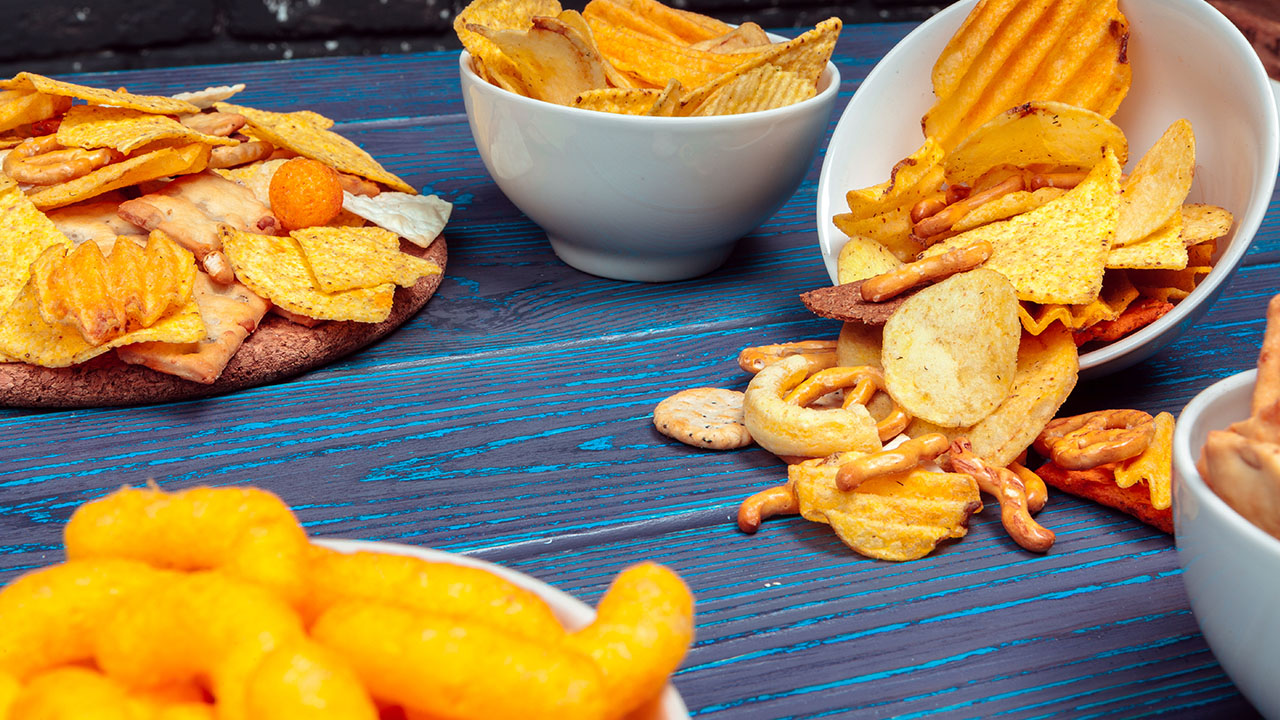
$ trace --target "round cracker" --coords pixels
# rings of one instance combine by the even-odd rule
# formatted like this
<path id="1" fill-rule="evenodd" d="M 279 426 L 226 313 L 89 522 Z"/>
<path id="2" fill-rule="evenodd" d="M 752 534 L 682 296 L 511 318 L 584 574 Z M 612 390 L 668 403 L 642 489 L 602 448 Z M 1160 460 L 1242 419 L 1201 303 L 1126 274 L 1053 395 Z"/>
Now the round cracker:
<path id="1" fill-rule="evenodd" d="M 996 409 L 1010 392 L 1015 373 L 1021 328 L 1017 313 L 1018 303 L 1012 284 L 1000 273 L 980 268 L 952 276 L 911 296 L 886 322 L 883 335 L 882 361 L 888 392 L 907 413 L 939 425 L 954 427 L 973 425 Z"/>
<path id="2" fill-rule="evenodd" d="M 654 425 L 662 434 L 692 446 L 718 450 L 736 449 L 750 444 L 753 440 L 743 422 L 743 392 L 717 388 L 702 387 L 685 390 L 661 401 L 654 411 Z"/>

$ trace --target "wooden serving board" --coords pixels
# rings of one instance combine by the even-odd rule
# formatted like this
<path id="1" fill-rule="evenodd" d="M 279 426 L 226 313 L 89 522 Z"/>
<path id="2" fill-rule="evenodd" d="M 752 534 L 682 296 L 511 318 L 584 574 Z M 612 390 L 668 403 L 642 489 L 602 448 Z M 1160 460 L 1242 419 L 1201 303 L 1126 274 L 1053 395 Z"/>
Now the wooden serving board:
<path id="1" fill-rule="evenodd" d="M 282 381 L 330 363 L 371 344 L 393 331 L 420 310 L 438 289 L 444 273 L 419 279 L 413 287 L 397 288 L 390 316 L 380 323 L 327 321 L 311 329 L 269 312 L 229 362 L 217 382 L 205 385 L 120 361 L 113 351 L 82 364 L 64 368 L 48 368 L 20 363 L 0 364 L 0 405 L 10 407 L 43 408 L 74 408 L 140 405 L 203 398 Z M 444 270 L 447 258 L 446 240 L 442 234 L 425 251 L 402 242 L 404 250 L 434 262 Z"/>

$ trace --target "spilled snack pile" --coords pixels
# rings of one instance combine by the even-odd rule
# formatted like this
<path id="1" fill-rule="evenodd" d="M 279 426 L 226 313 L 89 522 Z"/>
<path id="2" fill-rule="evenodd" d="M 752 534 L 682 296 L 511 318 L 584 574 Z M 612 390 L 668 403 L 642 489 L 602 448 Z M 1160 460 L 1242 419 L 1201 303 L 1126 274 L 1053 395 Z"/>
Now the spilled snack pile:
<path id="1" fill-rule="evenodd" d="M 1128 23 L 1113 0 L 1094 3 L 1001 3 L 981 0 L 934 65 L 935 104 L 922 120 L 926 141 L 879 185 L 847 192 L 848 211 L 832 219 L 849 238 L 838 257 L 839 286 L 807 292 L 801 299 L 812 312 L 845 323 L 836 341 L 810 341 L 744 349 L 738 364 L 754 376 L 739 397 L 741 426 L 754 442 L 788 462 L 788 480 L 744 500 L 737 519 L 743 531 L 753 533 L 768 516 L 789 513 L 830 525 L 844 543 L 867 557 L 901 561 L 924 557 L 945 541 L 963 537 L 984 493 L 1000 502 L 1002 524 L 1019 547 L 1041 553 L 1053 546 L 1054 534 L 1033 519 L 1049 497 L 1046 484 L 1112 506 L 1170 533 L 1172 415 L 1119 409 L 1054 420 L 1078 380 L 1080 345 L 1117 340 L 1165 314 L 1211 270 L 1216 240 L 1231 229 L 1232 217 L 1224 208 L 1186 203 L 1195 170 L 1195 140 L 1189 122 L 1177 119 L 1124 176 L 1129 150 L 1124 132 L 1110 120 L 1130 87 Z M 696 428 L 724 422 L 723 395 L 718 414 L 687 410 L 681 422 Z M 659 430 L 680 440 L 674 420 L 654 414 Z M 1047 461 L 1037 472 L 1027 467 L 1031 446 Z"/>
<path id="2" fill-rule="evenodd" d="M 439 265 L 417 256 L 439 236 L 452 206 L 434 196 L 424 197 L 350 141 L 330 130 L 333 121 L 313 112 L 274 113 L 226 103 L 243 85 L 164 97 L 86 87 L 28 73 L 0 82 L 0 147 L 4 148 L 0 192 L 0 249 L 6 260 L 0 272 L 0 360 L 53 368 L 76 366 L 113 351 L 120 360 L 203 384 L 213 383 L 269 310 L 309 328 L 327 320 L 378 323 L 389 316 L 397 289 L 441 273 Z"/>
<path id="3" fill-rule="evenodd" d="M 81 707 L 116 716 L 201 720 L 216 718 L 454 718 L 620 718 L 655 703 L 690 645 L 693 629 L 693 599 L 681 579 L 663 566 L 645 562 L 620 571 L 600 602 L 594 621 L 582 628 L 565 628 L 538 595 L 484 569 L 379 552 L 342 553 L 311 544 L 290 509 L 276 495 L 254 488 L 194 488 L 177 492 L 128 487 L 77 508 L 65 529 L 67 561 L 28 572 L 0 591 L 0 718 L 65 717 L 60 710 Z"/>
<path id="4" fill-rule="evenodd" d="M 557 0 L 475 0 L 455 17 L 454 30 L 471 56 L 475 73 L 492 84 L 527 97 L 579 108 L 620 114 L 682 117 L 732 114 L 774 109 L 816 96 L 818 81 L 832 53 L 842 25 L 838 18 L 829 18 L 793 40 L 774 42 L 756 23 L 744 23 L 736 28 L 704 15 L 670 7 L 655 0 L 590 0 L 581 13 L 562 9 Z"/>

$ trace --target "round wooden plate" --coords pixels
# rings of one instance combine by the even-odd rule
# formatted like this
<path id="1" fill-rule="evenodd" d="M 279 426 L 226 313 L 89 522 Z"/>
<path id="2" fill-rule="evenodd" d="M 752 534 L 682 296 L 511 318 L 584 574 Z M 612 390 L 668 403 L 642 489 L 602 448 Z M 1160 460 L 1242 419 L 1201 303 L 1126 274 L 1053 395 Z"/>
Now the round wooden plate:
<path id="1" fill-rule="evenodd" d="M 137 405 L 203 398 L 282 381 L 333 362 L 384 337 L 419 311 L 438 289 L 444 273 L 420 279 L 413 287 L 397 288 L 391 314 L 381 323 L 366 323 L 329 321 L 311 329 L 269 312 L 228 363 L 218 380 L 207 386 L 140 366 L 125 364 L 112 351 L 80 365 L 64 368 L 47 368 L 20 363 L 0 364 L 0 406 L 36 408 L 75 408 Z M 446 241 L 442 234 L 424 251 L 408 245 L 405 250 L 436 263 L 444 270 L 447 257 Z"/>

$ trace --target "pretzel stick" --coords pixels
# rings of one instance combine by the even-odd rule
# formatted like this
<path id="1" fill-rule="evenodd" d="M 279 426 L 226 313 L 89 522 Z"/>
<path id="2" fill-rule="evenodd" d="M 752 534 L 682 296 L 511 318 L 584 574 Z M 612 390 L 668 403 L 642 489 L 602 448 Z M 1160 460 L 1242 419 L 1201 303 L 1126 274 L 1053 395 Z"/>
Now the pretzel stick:
<path id="1" fill-rule="evenodd" d="M 920 466 L 922 461 L 934 459 L 947 450 L 949 443 L 948 438 L 940 433 L 930 433 L 904 442 L 892 449 L 859 456 L 846 463 L 841 464 L 836 474 L 836 484 L 840 490 L 851 491 L 866 481 L 878 476 L 904 472 Z"/>
<path id="2" fill-rule="evenodd" d="M 928 238 L 948 230 L 960 219 L 971 211 L 988 202 L 1011 192 L 1023 190 L 1024 184 L 1021 176 L 1013 176 L 996 185 L 951 203 L 944 209 L 914 224 L 912 234 L 922 238 Z"/>
<path id="3" fill-rule="evenodd" d="M 865 280 L 861 286 L 861 297 L 868 302 L 882 302 L 897 296 L 911 288 L 948 277 L 954 274 L 972 269 L 986 261 L 994 251 L 990 242 L 983 240 L 971 245 L 952 249 L 939 254 L 901 265 L 894 269 Z"/>
<path id="4" fill-rule="evenodd" d="M 947 206 L 947 201 L 932 197 L 921 200 L 914 206 L 910 212 L 910 220 L 913 225 L 928 217 L 935 215 Z"/>
<path id="5" fill-rule="evenodd" d="M 1009 469 L 990 466 L 973 453 L 970 442 L 965 438 L 958 438 L 951 443 L 948 457 L 952 471 L 967 474 L 977 482 L 980 490 L 996 497 L 1000 504 L 1002 524 L 1012 539 L 1025 549 L 1035 552 L 1046 552 L 1053 544 L 1056 538 L 1055 534 L 1035 521 L 1030 514 L 1026 489 L 1020 478 Z"/>
<path id="6" fill-rule="evenodd" d="M 1085 178 L 1088 174 L 1082 170 L 1074 172 L 1038 173 L 1032 175 L 1027 182 L 1027 189 L 1033 191 L 1047 187 L 1067 189 L 1077 187 Z"/>
<path id="7" fill-rule="evenodd" d="M 763 520 L 776 515 L 799 513 L 799 500 L 790 481 L 783 485 L 768 488 L 750 496 L 741 503 L 738 512 L 737 521 L 741 531 L 748 534 L 755 534 Z"/>

